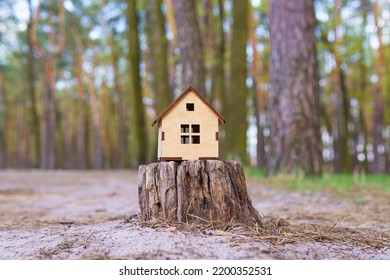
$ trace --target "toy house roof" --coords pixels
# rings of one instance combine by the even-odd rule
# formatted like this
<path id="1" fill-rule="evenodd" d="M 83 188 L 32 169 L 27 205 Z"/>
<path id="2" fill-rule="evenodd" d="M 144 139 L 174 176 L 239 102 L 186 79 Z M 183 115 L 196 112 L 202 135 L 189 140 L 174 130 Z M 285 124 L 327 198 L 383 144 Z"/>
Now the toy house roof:
<path id="1" fill-rule="evenodd" d="M 216 111 L 203 97 L 190 85 L 163 111 L 157 118 L 153 121 L 152 126 L 156 123 L 160 121 L 167 113 L 177 105 L 179 101 L 185 97 L 188 93 L 192 91 L 207 107 L 211 109 L 211 110 L 218 118 L 223 124 L 226 122 L 222 116 L 217 112 Z"/>

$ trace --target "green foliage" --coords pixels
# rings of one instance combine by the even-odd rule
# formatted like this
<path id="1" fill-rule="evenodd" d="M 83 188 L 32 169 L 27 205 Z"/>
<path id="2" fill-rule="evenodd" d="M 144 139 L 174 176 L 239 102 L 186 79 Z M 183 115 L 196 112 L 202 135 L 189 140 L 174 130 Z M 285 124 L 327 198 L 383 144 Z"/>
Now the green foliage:
<path id="1" fill-rule="evenodd" d="M 250 178 L 259 178 L 264 179 L 266 177 L 266 173 L 264 169 L 253 167 L 246 167 L 245 170 L 245 175 Z"/>

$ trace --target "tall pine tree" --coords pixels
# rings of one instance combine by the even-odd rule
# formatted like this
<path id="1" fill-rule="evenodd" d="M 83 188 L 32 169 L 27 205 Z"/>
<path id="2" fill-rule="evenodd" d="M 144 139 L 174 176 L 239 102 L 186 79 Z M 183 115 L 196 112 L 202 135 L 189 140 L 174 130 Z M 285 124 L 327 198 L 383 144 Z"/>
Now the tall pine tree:
<path id="1" fill-rule="evenodd" d="M 268 174 L 272 174 L 279 170 L 286 172 L 293 172 L 296 168 L 308 173 L 320 173 L 322 165 L 320 121 L 319 87 L 316 54 L 316 44 L 314 31 L 315 23 L 313 0 L 272 0 L 270 4 L 271 58 L 271 90 L 268 110 L 270 127 L 271 148 L 268 155 Z"/>

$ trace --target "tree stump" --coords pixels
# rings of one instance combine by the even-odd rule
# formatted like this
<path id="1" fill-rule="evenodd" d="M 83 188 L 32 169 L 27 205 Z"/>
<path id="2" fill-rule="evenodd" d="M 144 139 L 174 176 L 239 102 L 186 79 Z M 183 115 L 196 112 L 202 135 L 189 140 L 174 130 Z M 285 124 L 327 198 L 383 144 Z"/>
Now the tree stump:
<path id="1" fill-rule="evenodd" d="M 178 162 L 173 161 L 154 163 L 147 165 L 140 165 L 138 173 L 138 195 L 141 214 L 141 220 L 145 221 L 155 219 L 162 221 L 173 221 L 189 223 L 228 223 L 261 224 L 261 217 L 253 207 L 247 192 L 245 178 L 242 165 L 238 162 L 232 161 L 225 162 L 217 160 L 189 160 Z"/>

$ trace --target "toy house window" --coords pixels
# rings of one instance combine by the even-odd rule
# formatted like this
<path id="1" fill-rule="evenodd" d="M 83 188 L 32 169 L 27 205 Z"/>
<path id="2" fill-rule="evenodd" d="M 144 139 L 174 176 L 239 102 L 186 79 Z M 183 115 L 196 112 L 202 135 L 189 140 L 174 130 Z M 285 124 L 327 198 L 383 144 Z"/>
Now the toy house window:
<path id="1" fill-rule="evenodd" d="M 181 132 L 182 134 L 185 133 L 185 135 L 181 135 L 181 144 L 190 144 L 190 134 L 189 136 L 190 129 L 190 125 L 188 124 L 182 124 L 181 127 Z"/>
<path id="2" fill-rule="evenodd" d="M 161 140 L 164 141 L 165 139 L 165 132 L 162 132 Z"/>
<path id="3" fill-rule="evenodd" d="M 194 135 L 192 136 L 191 137 L 191 143 L 194 144 L 200 144 L 200 136 L 198 135 Z"/>
<path id="4" fill-rule="evenodd" d="M 181 136 L 181 144 L 189 144 L 189 136 Z"/>
<path id="5" fill-rule="evenodd" d="M 198 124 L 193 124 L 192 126 L 191 124 L 191 129 L 192 131 L 190 132 L 195 133 L 200 133 L 200 125 Z"/>
<path id="6" fill-rule="evenodd" d="M 186 103 L 186 110 L 189 111 L 194 111 L 194 103 Z"/>
<path id="7" fill-rule="evenodd" d="M 198 124 L 192 124 L 191 127 L 191 144 L 200 144 L 200 134 L 199 136 L 200 130 L 200 125 Z"/>
<path id="8" fill-rule="evenodd" d="M 200 134 L 199 136 L 200 130 L 200 125 L 198 124 L 191 124 L 193 125 L 185 124 L 181 124 L 181 139 L 180 137 L 181 144 L 200 144 Z M 190 125 L 191 127 L 191 132 L 190 129 Z M 190 141 L 191 139 L 191 143 Z"/>
<path id="9" fill-rule="evenodd" d="M 187 124 L 182 124 L 181 127 L 181 133 L 189 133 L 189 125 Z"/>

